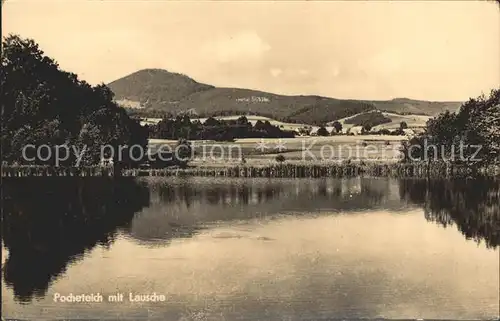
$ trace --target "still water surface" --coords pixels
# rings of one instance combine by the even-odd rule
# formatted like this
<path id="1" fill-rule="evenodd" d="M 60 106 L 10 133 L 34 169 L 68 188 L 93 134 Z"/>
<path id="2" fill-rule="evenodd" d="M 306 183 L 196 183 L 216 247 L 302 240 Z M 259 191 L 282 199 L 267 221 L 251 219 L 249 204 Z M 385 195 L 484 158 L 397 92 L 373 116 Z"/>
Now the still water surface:
<path id="1" fill-rule="evenodd" d="M 187 178 L 150 179 L 145 181 L 59 178 L 44 182 L 19 179 L 5 182 L 2 245 L 2 314 L 6 317 L 37 320 L 63 318 L 190 320 L 305 320 L 327 318 L 407 318 L 492 319 L 499 315 L 500 183 L 495 181 L 433 181 L 362 178 L 339 180 L 294 180 Z M 98 293 L 105 297 L 102 303 L 56 303 L 53 299 L 56 292 L 62 295 Z M 154 293 L 165 295 L 166 302 L 129 302 L 129 295 Z M 124 302 L 107 302 L 107 295 L 124 293 Z"/>

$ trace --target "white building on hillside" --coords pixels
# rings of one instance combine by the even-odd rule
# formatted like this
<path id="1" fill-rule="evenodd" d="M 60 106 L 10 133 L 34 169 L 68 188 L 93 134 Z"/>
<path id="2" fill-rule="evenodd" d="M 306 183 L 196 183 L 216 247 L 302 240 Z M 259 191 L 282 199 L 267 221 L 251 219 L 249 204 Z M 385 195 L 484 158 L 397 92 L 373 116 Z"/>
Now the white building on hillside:
<path id="1" fill-rule="evenodd" d="M 354 126 L 350 128 L 349 128 L 347 132 L 349 134 L 359 135 L 362 134 L 363 130 L 363 127 L 361 126 Z"/>
<path id="2" fill-rule="evenodd" d="M 404 134 L 409 137 L 412 137 L 416 135 L 415 131 L 413 129 L 409 129 L 409 128 L 407 129 L 403 129 Z"/>

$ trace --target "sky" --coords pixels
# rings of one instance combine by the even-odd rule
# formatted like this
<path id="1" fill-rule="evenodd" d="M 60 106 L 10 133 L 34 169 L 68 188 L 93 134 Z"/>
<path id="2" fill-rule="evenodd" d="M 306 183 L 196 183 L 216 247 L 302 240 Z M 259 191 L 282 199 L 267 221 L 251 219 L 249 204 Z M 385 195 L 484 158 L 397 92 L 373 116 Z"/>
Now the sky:
<path id="1" fill-rule="evenodd" d="M 91 84 L 108 83 L 141 69 L 159 68 L 188 75 L 197 81 L 223 87 L 249 88 L 283 94 L 312 94 L 338 98 L 375 99 L 409 98 L 432 100 L 462 101 L 500 87 L 500 9 L 497 3 L 480 1 L 251 1 L 84 0 L 6 0 L 2 9 L 2 29 L 4 35 L 11 33 L 34 39 L 47 54 L 58 62 L 62 69 L 76 73 Z"/>

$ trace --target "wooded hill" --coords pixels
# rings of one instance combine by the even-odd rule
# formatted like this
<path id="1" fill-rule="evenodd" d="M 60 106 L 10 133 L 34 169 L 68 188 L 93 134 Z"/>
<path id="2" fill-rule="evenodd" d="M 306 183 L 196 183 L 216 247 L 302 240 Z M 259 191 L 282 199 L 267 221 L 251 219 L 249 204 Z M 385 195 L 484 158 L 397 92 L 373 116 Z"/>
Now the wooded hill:
<path id="1" fill-rule="evenodd" d="M 438 102 L 422 101 L 400 98 L 387 101 L 350 100 L 308 95 L 288 96 L 247 89 L 233 88 L 220 88 L 198 82 L 185 75 L 174 73 L 160 69 L 144 69 L 112 82 L 108 85 L 115 95 L 115 100 L 125 107 L 133 107 L 134 113 L 144 117 L 160 117 L 166 114 L 177 115 L 181 113 L 187 113 L 196 114 L 201 117 L 231 115 L 252 114 L 264 116 L 283 121 L 290 122 L 312 124 L 321 124 L 375 109 L 404 114 L 436 115 L 446 110 L 455 111 L 460 107 L 461 102 Z"/>

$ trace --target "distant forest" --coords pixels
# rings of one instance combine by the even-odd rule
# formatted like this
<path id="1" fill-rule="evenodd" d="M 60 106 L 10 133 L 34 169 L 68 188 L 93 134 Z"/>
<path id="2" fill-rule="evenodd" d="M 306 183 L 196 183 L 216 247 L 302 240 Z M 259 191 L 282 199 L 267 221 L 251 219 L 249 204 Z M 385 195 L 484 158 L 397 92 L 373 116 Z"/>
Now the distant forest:
<path id="1" fill-rule="evenodd" d="M 186 138 L 190 140 L 202 140 L 231 141 L 238 138 L 293 138 L 296 132 L 283 130 L 276 126 L 272 125 L 269 121 L 257 121 L 253 126 L 244 115 L 236 120 L 218 120 L 212 117 L 208 118 L 203 124 L 199 120 L 192 121 L 188 115 L 185 115 L 174 118 L 165 118 L 156 125 L 148 126 L 151 138 L 176 140 L 182 138 Z"/>
<path id="2" fill-rule="evenodd" d="M 221 111 L 216 111 L 207 113 L 181 112 L 174 113 L 174 112 L 152 109 L 144 108 L 140 109 L 136 108 L 124 108 L 130 116 L 136 118 L 175 118 L 181 116 L 187 115 L 193 118 L 225 117 L 228 116 L 238 116 L 242 114 L 242 112 L 233 111 L 229 110 Z M 289 123 L 300 123 L 295 120 L 288 117 L 280 118 L 276 119 L 272 113 L 258 112 L 247 111 L 243 113 L 247 116 L 257 116 L 269 118 L 274 119 L 278 121 Z"/>

